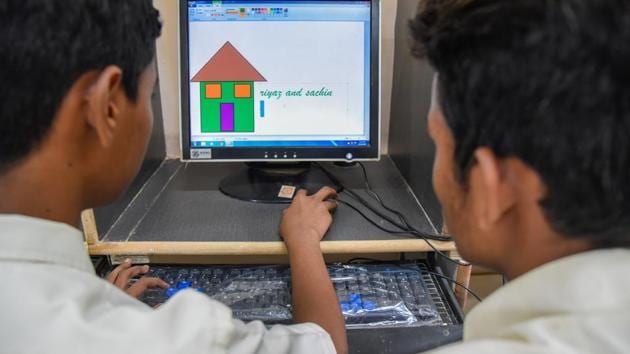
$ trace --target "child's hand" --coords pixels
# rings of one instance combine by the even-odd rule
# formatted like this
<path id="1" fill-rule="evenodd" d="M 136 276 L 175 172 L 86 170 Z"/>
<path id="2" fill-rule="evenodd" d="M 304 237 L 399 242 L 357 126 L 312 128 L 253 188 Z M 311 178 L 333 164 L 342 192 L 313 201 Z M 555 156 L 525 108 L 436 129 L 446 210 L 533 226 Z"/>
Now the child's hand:
<path id="1" fill-rule="evenodd" d="M 330 200 L 336 197 L 337 193 L 333 188 L 325 187 L 312 196 L 307 196 L 306 190 L 300 190 L 296 195 L 290 207 L 284 211 L 280 227 L 280 234 L 284 240 L 288 248 L 318 245 L 326 233 L 331 225 L 333 220 L 331 213 L 338 205 Z"/>
<path id="2" fill-rule="evenodd" d="M 134 284 L 130 286 L 130 279 L 138 275 L 147 273 L 149 270 L 149 265 L 139 266 L 132 266 L 131 261 L 127 260 L 113 270 L 107 277 L 107 281 L 108 281 L 124 291 L 134 298 L 138 298 L 149 288 L 159 287 L 165 289 L 169 287 L 169 284 L 158 278 L 152 277 L 143 277 L 137 280 Z"/>

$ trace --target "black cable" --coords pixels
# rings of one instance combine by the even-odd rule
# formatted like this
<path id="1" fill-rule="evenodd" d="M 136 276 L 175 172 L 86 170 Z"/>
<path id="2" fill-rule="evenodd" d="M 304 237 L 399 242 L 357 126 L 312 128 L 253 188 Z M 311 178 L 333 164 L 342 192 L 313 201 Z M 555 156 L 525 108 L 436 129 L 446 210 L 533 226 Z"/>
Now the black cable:
<path id="1" fill-rule="evenodd" d="M 359 162 L 358 163 L 363 173 L 366 190 L 384 209 L 398 216 L 402 223 L 408 228 L 412 228 L 404 215 L 400 212 L 386 205 L 380 196 L 373 190 L 369 181 L 369 177 L 366 169 L 363 163 Z"/>
<path id="2" fill-rule="evenodd" d="M 375 221 L 368 216 L 357 207 L 347 201 L 341 199 L 337 199 L 337 203 L 338 202 L 349 207 L 355 211 L 367 221 L 374 226 L 384 232 L 395 235 L 408 235 L 419 236 L 416 231 L 412 230 L 391 230 L 384 227 L 380 225 Z M 375 212 L 369 208 L 367 209 L 373 212 Z M 380 216 L 377 212 L 375 214 Z M 441 241 L 440 239 L 436 241 Z"/>
<path id="3" fill-rule="evenodd" d="M 450 257 L 443 252 L 439 250 L 432 244 L 430 240 L 446 242 L 452 241 L 447 237 L 441 237 L 438 235 L 427 236 L 426 234 L 422 233 L 415 229 L 406 229 L 398 225 L 382 214 L 358 200 L 362 204 L 372 212 L 401 229 L 402 231 L 389 230 L 379 225 L 356 207 L 344 201 L 342 203 L 353 209 L 374 226 L 385 232 L 395 235 L 408 235 L 415 236 L 422 239 L 433 251 L 453 264 L 460 266 L 470 266 L 469 263 L 456 260 Z M 359 196 L 358 199 L 362 199 Z"/>
<path id="4" fill-rule="evenodd" d="M 452 241 L 451 236 L 440 235 L 422 232 L 410 226 L 402 225 L 388 216 L 378 210 L 373 206 L 366 200 L 358 194 L 350 189 L 346 189 L 342 192 L 347 194 L 375 214 L 392 225 L 403 231 L 405 231 L 409 234 L 417 236 L 423 238 L 431 239 L 431 240 L 447 242 Z"/>
<path id="5" fill-rule="evenodd" d="M 390 234 L 399 235 L 410 235 L 413 233 L 405 231 L 391 230 L 384 227 L 380 225 L 375 221 L 368 216 L 357 207 L 353 205 L 347 201 L 340 199 L 335 200 L 341 204 L 345 205 L 352 209 L 356 212 L 371 224 L 382 231 Z"/>
<path id="6" fill-rule="evenodd" d="M 340 199 L 336 201 L 347 206 L 352 209 L 360 215 L 367 221 L 382 231 L 390 234 L 397 235 L 416 235 L 411 231 L 396 231 L 387 229 L 383 227 L 373 220 L 359 209 L 355 206 L 348 202 Z M 423 239 L 429 246 L 433 251 L 447 260 L 459 266 L 470 266 L 470 264 L 456 260 L 450 257 L 443 252 L 437 249 L 430 241 L 425 238 Z M 419 236 L 422 237 L 422 235 Z"/>
<path id="7" fill-rule="evenodd" d="M 414 235 L 419 237 L 433 240 L 437 241 L 448 242 L 452 241 L 452 237 L 445 235 L 439 235 L 430 233 L 422 232 L 415 228 L 411 226 L 408 227 L 400 224 L 388 216 L 379 211 L 371 205 L 368 201 L 363 198 L 358 194 L 351 190 L 347 189 L 343 191 L 375 214 L 396 227 L 401 230 L 408 232 L 408 234 Z"/>
<path id="8" fill-rule="evenodd" d="M 342 193 L 346 193 L 356 200 L 376 215 L 380 217 L 401 230 L 406 231 L 404 234 L 417 236 L 426 239 L 447 242 L 453 241 L 451 237 L 446 235 L 440 235 L 422 232 L 410 226 L 403 214 L 395 210 L 394 213 L 398 216 L 402 216 L 406 225 L 401 225 L 390 217 L 377 210 L 366 200 L 358 194 L 345 186 L 331 173 L 325 168 L 318 163 L 315 165 L 322 170 L 336 185 L 342 189 Z M 372 191 L 376 195 L 379 200 L 383 200 L 376 193 Z"/>
<path id="9" fill-rule="evenodd" d="M 389 217 L 380 212 L 362 197 L 355 192 L 343 185 L 343 183 L 319 163 L 314 164 L 322 171 L 344 192 L 350 196 L 376 215 L 403 231 L 399 231 L 389 230 L 379 225 L 356 207 L 343 200 L 342 203 L 353 209 L 374 226 L 383 231 L 391 234 L 400 235 L 411 235 L 419 237 L 425 241 L 436 253 L 451 262 L 459 266 L 470 266 L 470 264 L 456 260 L 450 257 L 436 248 L 429 240 L 448 242 L 453 240 L 450 236 L 438 235 L 421 232 L 410 225 L 405 217 L 399 212 L 385 205 L 379 195 L 373 191 L 370 185 L 368 175 L 362 163 L 359 163 L 364 173 L 366 189 L 384 208 L 389 210 L 401 218 L 405 225 L 401 225 Z"/>
<path id="10" fill-rule="evenodd" d="M 473 291 L 469 288 L 465 286 L 461 283 L 447 276 L 434 272 L 433 272 L 427 270 L 423 270 L 423 272 L 434 275 L 453 283 L 460 287 L 464 289 L 473 296 L 477 300 L 482 303 L 482 299 Z"/>

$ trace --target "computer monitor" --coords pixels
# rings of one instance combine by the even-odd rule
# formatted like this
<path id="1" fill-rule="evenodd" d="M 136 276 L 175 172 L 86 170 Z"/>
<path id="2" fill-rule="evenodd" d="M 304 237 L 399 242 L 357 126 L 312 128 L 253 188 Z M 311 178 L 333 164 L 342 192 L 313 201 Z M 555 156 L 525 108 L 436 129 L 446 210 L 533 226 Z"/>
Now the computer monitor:
<path id="1" fill-rule="evenodd" d="M 272 163 L 277 162 L 348 161 L 378 159 L 380 138 L 380 85 L 379 0 L 339 1 L 335 0 L 235 1 L 206 1 L 180 0 L 180 36 L 182 159 L 186 161 L 205 162 L 235 161 Z"/>

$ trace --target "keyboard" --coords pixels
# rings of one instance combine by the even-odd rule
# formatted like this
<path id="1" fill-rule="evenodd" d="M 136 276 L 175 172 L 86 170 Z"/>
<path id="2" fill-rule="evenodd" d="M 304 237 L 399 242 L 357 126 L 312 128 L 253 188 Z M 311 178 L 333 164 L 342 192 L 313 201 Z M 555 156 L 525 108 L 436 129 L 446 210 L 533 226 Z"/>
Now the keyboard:
<path id="1" fill-rule="evenodd" d="M 369 265 L 329 265 L 328 271 L 334 286 L 342 313 L 349 327 L 356 326 L 438 325 L 443 323 L 430 291 L 435 291 L 435 285 L 426 286 L 431 279 L 423 270 L 424 264 L 397 265 L 389 264 L 371 264 Z M 154 265 L 147 275 L 161 278 L 173 286 L 168 289 L 149 289 L 140 299 L 152 307 L 163 303 L 181 291 L 198 291 L 230 307 L 235 317 L 245 321 L 260 320 L 269 325 L 292 323 L 292 305 L 290 269 L 286 266 L 262 266 L 250 267 L 228 266 L 209 266 L 175 267 Z"/>

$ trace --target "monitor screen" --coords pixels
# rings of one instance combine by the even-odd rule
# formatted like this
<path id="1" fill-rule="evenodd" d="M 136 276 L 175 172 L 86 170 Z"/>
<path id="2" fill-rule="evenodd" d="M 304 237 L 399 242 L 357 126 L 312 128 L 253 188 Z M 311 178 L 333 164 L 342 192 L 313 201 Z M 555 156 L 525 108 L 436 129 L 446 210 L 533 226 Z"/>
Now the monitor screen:
<path id="1" fill-rule="evenodd" d="M 187 1 L 180 2 L 181 11 L 182 139 L 184 160 L 321 160 L 372 159 L 378 157 L 379 144 L 378 33 L 378 8 L 376 1 L 291 1 Z"/>

